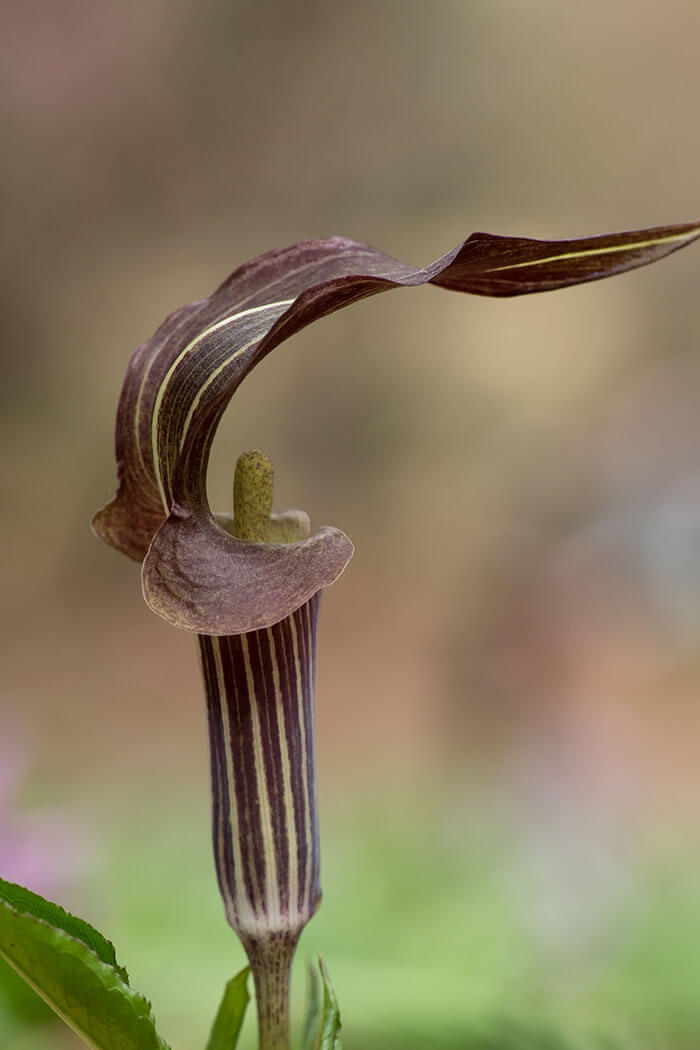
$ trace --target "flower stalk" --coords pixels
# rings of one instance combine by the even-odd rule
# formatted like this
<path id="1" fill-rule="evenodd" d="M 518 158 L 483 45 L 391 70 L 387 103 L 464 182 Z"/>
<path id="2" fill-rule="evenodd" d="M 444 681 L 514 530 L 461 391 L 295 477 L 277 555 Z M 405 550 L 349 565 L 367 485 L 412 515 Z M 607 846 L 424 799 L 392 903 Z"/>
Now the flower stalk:
<path id="1" fill-rule="evenodd" d="M 316 628 L 321 595 L 319 591 L 300 608 L 270 627 L 237 635 L 223 636 L 198 635 L 200 656 L 207 700 L 213 804 L 213 841 L 217 875 L 228 921 L 240 938 L 248 956 L 255 984 L 258 1012 L 260 1050 L 281 1050 L 289 1046 L 289 989 L 292 960 L 301 931 L 317 909 L 320 900 L 318 823 L 315 778 L 315 695 L 314 691 Z M 238 538 L 262 543 L 271 529 L 272 467 L 259 451 L 240 456 L 234 482 L 234 528 Z M 301 515 L 290 520 L 304 523 Z"/>

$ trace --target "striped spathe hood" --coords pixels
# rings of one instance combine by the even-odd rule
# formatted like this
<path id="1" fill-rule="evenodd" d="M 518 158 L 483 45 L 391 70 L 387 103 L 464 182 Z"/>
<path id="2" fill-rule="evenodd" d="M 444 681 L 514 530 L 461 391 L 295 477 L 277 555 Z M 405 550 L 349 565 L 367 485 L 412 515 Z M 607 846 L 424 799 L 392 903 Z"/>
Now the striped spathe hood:
<path id="1" fill-rule="evenodd" d="M 119 482 L 118 494 L 93 520 L 94 531 L 106 542 L 141 563 L 144 597 L 151 608 L 172 624 L 194 632 L 225 635 L 259 629 L 282 619 L 339 576 L 352 554 L 352 544 L 341 530 L 325 527 L 298 543 L 248 545 L 221 528 L 208 504 L 205 478 L 211 446 L 222 414 L 245 376 L 275 347 L 312 322 L 351 303 L 387 290 L 430 284 L 452 291 L 499 297 L 545 291 L 606 277 L 653 262 L 700 237 L 700 222 L 572 240 L 546 241 L 477 233 L 428 266 L 418 270 L 368 246 L 342 238 L 306 241 L 262 255 L 235 270 L 209 298 L 178 308 L 131 357 L 121 394 L 116 425 L 116 453 Z"/>

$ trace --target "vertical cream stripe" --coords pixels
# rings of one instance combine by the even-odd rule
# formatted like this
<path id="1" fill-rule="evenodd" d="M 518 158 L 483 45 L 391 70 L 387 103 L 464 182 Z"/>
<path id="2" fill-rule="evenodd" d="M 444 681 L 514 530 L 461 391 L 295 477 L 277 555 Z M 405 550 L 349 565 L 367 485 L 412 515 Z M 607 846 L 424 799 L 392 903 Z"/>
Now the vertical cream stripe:
<path id="1" fill-rule="evenodd" d="M 307 859 L 303 892 L 304 905 L 308 907 L 310 903 L 314 848 L 313 843 L 313 829 L 311 825 L 311 800 L 309 796 L 309 786 L 307 772 L 307 762 L 308 758 L 306 740 L 306 732 L 303 701 L 297 705 L 301 745 L 301 767 L 303 771 L 304 813 L 305 852 Z M 297 694 L 301 701 L 303 694 L 303 684 L 300 660 L 299 639 L 296 621 L 296 613 L 289 617 L 289 624 L 291 629 L 294 659 L 294 669 Z M 301 611 L 302 615 L 308 615 L 308 603 Z M 313 711 L 308 715 L 313 718 Z"/>
<path id="2" fill-rule="evenodd" d="M 292 791 L 289 746 L 285 722 L 285 707 L 280 682 L 280 670 L 274 636 L 273 629 L 267 627 L 266 632 L 269 640 L 280 749 L 284 796 L 285 825 L 287 834 L 289 885 L 289 911 L 291 920 L 296 920 L 298 916 L 298 871 L 297 842 L 294 799 Z M 296 708 L 300 707 L 302 700 L 298 697 Z"/>
<path id="3" fill-rule="evenodd" d="M 169 510 L 169 500 L 165 490 L 165 481 L 162 475 L 162 463 L 159 454 L 158 432 L 161 407 L 171 380 L 182 361 L 194 350 L 195 361 L 199 346 L 206 338 L 226 326 L 231 325 L 245 317 L 267 311 L 272 311 L 275 321 L 294 302 L 293 298 L 276 302 L 267 303 L 238 312 L 217 321 L 195 336 L 180 352 L 171 364 L 160 383 L 153 405 L 151 419 L 151 443 L 154 459 L 155 478 L 166 514 Z M 198 387 L 198 393 L 187 416 L 185 428 L 189 426 L 192 415 L 204 391 L 214 380 L 221 371 L 263 336 L 272 323 L 269 319 L 261 328 L 260 333 L 251 340 L 231 353 L 214 373 L 207 373 L 205 382 Z M 135 419 L 135 426 L 139 425 L 140 404 L 137 400 Z M 141 391 L 145 390 L 142 383 Z"/>
<path id="4" fill-rule="evenodd" d="M 253 741 L 259 808 L 259 823 L 266 863 L 265 880 L 266 917 L 268 926 L 278 927 L 280 920 L 279 898 L 276 891 L 277 881 L 277 868 L 269 798 L 267 788 L 262 741 L 262 736 L 258 705 L 265 702 L 265 698 L 257 695 L 251 664 L 248 638 L 245 634 L 240 636 L 241 645 L 249 694 L 252 699 L 250 707 L 253 735 Z"/>

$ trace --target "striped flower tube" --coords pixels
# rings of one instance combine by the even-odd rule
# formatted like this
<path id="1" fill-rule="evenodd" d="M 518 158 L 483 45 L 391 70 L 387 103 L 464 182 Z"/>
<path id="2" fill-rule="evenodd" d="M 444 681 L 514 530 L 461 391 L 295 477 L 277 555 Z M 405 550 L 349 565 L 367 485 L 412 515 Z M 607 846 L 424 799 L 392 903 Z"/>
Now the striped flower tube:
<path id="1" fill-rule="evenodd" d="M 279 1006 L 287 1000 L 291 960 L 301 931 L 317 909 L 320 899 L 318 819 L 315 780 L 314 684 L 316 629 L 320 600 L 320 591 L 292 614 L 271 627 L 239 635 L 216 637 L 199 635 L 199 647 L 207 701 L 213 797 L 213 841 L 218 880 L 228 920 L 243 942 L 256 983 L 260 1027 L 267 1030 L 270 1045 L 284 1045 L 280 1030 L 286 1023 L 286 1011 Z"/>
<path id="2" fill-rule="evenodd" d="M 430 265 L 418 270 L 363 244 L 343 238 L 305 241 L 258 257 L 235 270 L 209 298 L 176 309 L 131 357 L 119 402 L 116 427 L 117 495 L 93 519 L 93 529 L 104 541 L 141 563 L 142 592 L 149 607 L 171 624 L 199 635 L 210 725 L 216 868 L 229 922 L 239 934 L 249 955 L 257 989 L 261 1050 L 288 1050 L 288 974 L 295 943 L 319 901 L 317 824 L 314 781 L 313 706 L 315 631 L 320 591 L 338 578 L 353 553 L 351 541 L 338 529 L 325 527 L 310 535 L 298 515 L 270 516 L 271 480 L 268 491 L 263 461 L 253 457 L 250 476 L 239 484 L 233 515 L 213 515 L 206 494 L 208 457 L 221 416 L 244 378 L 269 352 L 310 323 L 356 301 L 389 290 L 430 284 L 446 290 L 501 297 L 551 290 L 611 276 L 658 260 L 700 237 L 700 222 L 570 240 L 548 241 L 476 233 Z"/>

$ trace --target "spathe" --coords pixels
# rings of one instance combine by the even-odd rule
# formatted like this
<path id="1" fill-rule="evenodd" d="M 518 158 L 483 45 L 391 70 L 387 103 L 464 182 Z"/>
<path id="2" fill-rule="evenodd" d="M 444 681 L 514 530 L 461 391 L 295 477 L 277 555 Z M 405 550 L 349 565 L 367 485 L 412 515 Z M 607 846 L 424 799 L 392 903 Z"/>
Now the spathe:
<path id="1" fill-rule="evenodd" d="M 700 237 L 700 222 L 572 240 L 543 241 L 475 233 L 451 252 L 419 271 L 367 246 L 341 238 L 308 241 L 265 254 L 239 267 L 208 299 L 177 309 L 132 357 L 121 394 L 116 433 L 119 488 L 116 498 L 95 516 L 93 527 L 103 540 L 142 563 L 144 594 L 150 607 L 169 622 L 192 631 L 223 636 L 277 623 L 342 572 L 353 551 L 349 539 L 337 529 L 324 529 L 298 544 L 249 544 L 230 535 L 215 522 L 206 497 L 206 474 L 211 445 L 223 412 L 243 379 L 272 349 L 310 323 L 353 302 L 387 290 L 431 283 L 446 289 L 488 296 L 511 296 L 555 289 L 605 277 L 654 262 Z"/>

